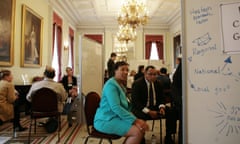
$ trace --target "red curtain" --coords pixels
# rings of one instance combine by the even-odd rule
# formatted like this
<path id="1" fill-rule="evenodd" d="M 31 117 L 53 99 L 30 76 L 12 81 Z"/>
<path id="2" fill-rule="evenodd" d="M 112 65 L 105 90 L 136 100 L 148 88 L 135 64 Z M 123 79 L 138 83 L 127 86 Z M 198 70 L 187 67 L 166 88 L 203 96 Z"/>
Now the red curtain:
<path id="1" fill-rule="evenodd" d="M 160 59 L 164 60 L 163 59 L 163 43 L 159 41 L 157 41 L 156 44 L 157 49 L 159 58 Z"/>
<path id="2" fill-rule="evenodd" d="M 62 64 L 61 62 L 62 56 L 62 50 L 61 52 L 62 44 L 62 29 L 59 25 L 57 28 L 57 37 L 58 41 L 56 42 L 58 42 L 57 46 L 59 47 L 57 47 L 58 53 L 58 58 L 59 70 L 58 77 L 57 75 L 58 79 L 57 78 L 58 82 L 61 78 L 62 76 L 62 70 L 61 72 L 62 66 L 61 68 Z"/>
<path id="3" fill-rule="evenodd" d="M 72 60 L 71 58 L 72 63 L 71 61 L 72 65 L 72 69 L 74 72 L 74 30 L 70 28 L 69 29 L 70 45 L 71 53 L 71 55 L 70 53 Z"/>
<path id="4" fill-rule="evenodd" d="M 55 37 L 55 31 L 56 23 L 54 23 L 53 26 L 53 34 L 52 41 L 53 39 L 52 46 L 52 58 L 54 53 L 54 49 Z"/>
<path id="5" fill-rule="evenodd" d="M 145 47 L 146 51 L 145 49 L 145 59 L 149 59 L 150 57 L 151 48 L 152 42 L 150 41 L 148 42 L 146 42 Z"/>
<path id="6" fill-rule="evenodd" d="M 101 37 L 104 37 L 100 34 L 85 34 L 84 36 L 97 42 L 101 44 L 102 44 L 103 38 Z"/>
<path id="7" fill-rule="evenodd" d="M 60 26 L 62 26 L 62 21 L 61 17 L 58 16 L 57 13 L 53 12 L 53 23 L 55 23 Z"/>
<path id="8" fill-rule="evenodd" d="M 54 45 L 55 29 L 56 25 L 57 27 L 56 31 L 57 36 L 56 34 L 57 40 L 57 44 L 58 48 L 57 46 L 58 60 L 58 71 L 57 80 L 58 82 L 61 78 L 62 71 L 61 68 L 62 70 L 62 65 L 61 61 L 62 57 L 62 19 L 56 14 L 58 13 L 53 12 L 53 24 L 54 22 L 53 31 L 53 40 L 52 55 L 54 54 Z"/>

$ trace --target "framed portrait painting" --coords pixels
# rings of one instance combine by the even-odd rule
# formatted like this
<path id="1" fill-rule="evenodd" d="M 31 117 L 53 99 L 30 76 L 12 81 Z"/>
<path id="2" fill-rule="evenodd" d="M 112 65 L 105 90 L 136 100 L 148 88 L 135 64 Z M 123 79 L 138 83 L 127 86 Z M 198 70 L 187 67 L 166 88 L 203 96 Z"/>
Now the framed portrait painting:
<path id="1" fill-rule="evenodd" d="M 22 39 L 21 58 L 21 66 L 24 67 L 40 67 L 42 64 L 42 40 L 43 22 L 43 18 L 27 6 L 23 4 L 22 9 Z"/>
<path id="2" fill-rule="evenodd" d="M 1 0 L 0 3 L 0 66 L 12 66 L 13 64 L 13 60 L 14 34 L 14 23 L 15 17 L 15 0 Z"/>

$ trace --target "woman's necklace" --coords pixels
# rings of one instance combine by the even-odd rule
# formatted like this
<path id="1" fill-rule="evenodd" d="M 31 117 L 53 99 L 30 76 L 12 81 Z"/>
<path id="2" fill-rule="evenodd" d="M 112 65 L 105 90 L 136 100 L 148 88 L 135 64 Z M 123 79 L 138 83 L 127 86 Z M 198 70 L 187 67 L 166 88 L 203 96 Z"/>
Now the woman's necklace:
<path id="1" fill-rule="evenodd" d="M 122 84 L 120 84 L 120 85 L 126 95 L 127 92 L 127 90 L 126 87 Z"/>
<path id="2" fill-rule="evenodd" d="M 127 93 L 127 88 L 123 85 L 125 84 L 120 83 L 122 82 L 117 81 L 120 86 L 124 92 L 127 100 L 129 104 L 130 102 L 131 104 L 131 97 L 129 97 L 129 95 Z"/>

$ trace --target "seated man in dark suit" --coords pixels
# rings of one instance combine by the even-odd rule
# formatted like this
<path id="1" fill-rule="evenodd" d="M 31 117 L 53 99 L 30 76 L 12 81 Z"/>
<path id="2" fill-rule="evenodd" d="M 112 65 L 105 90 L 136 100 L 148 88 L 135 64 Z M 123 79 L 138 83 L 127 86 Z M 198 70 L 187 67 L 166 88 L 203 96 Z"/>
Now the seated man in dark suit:
<path id="1" fill-rule="evenodd" d="M 139 118 L 146 120 L 156 119 L 160 117 L 162 115 L 168 115 L 169 110 L 168 106 L 165 105 L 165 102 L 163 94 L 163 88 L 160 82 L 156 80 L 157 74 L 157 72 L 154 66 L 147 66 L 144 72 L 144 77 L 140 78 L 133 83 L 132 88 L 132 96 L 131 94 L 132 102 L 132 112 Z M 166 128 L 166 132 L 165 143 L 170 144 L 174 143 L 172 139 L 171 138 L 171 132 L 167 126 Z M 166 124 L 169 120 L 166 116 Z M 143 141 L 142 140 L 142 144 L 145 142 Z"/>
<path id="2" fill-rule="evenodd" d="M 170 103 L 172 102 L 171 89 L 171 81 L 168 75 L 167 74 L 167 69 L 164 67 L 163 66 L 160 70 L 160 72 L 158 76 L 157 75 L 157 80 L 160 81 L 163 87 L 163 91 L 165 99 L 165 102 L 168 103 L 168 102 Z"/>

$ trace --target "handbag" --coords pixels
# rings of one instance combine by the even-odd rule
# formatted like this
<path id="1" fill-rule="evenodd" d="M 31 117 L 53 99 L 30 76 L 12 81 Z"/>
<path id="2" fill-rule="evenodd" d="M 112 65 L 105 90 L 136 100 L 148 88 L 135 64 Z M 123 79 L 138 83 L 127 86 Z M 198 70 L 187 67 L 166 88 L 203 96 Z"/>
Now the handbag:
<path id="1" fill-rule="evenodd" d="M 49 118 L 45 125 L 46 130 L 48 133 L 52 133 L 56 131 L 58 127 L 58 120 L 55 118 Z"/>

